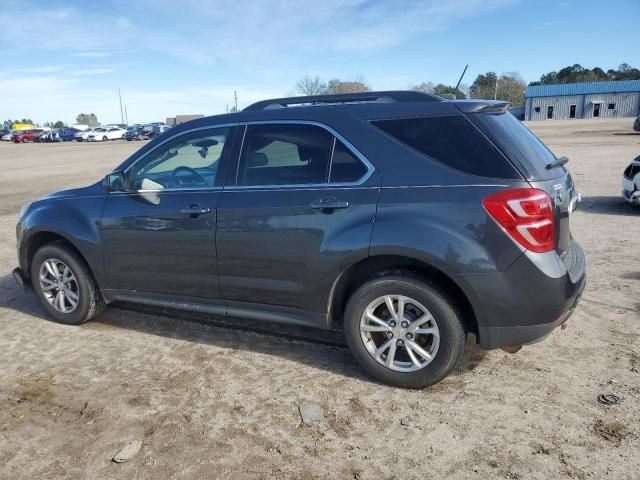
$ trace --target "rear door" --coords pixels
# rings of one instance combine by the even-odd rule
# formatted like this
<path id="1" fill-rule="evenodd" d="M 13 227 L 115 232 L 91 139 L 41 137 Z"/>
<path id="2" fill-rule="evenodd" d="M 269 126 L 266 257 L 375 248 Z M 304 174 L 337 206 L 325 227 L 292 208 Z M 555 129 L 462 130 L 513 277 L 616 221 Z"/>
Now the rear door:
<path id="1" fill-rule="evenodd" d="M 237 167 L 230 170 L 218 211 L 217 245 L 220 288 L 223 297 L 229 301 L 277 305 L 322 313 L 327 311 L 327 301 L 333 283 L 342 270 L 351 263 L 367 256 L 376 207 L 380 178 L 362 155 L 328 129 L 317 124 L 285 123 L 247 125 Z"/>
<path id="2" fill-rule="evenodd" d="M 503 113 L 480 113 L 467 115 L 474 121 L 520 170 L 524 177 L 528 180 L 532 187 L 544 190 L 550 197 L 554 205 L 556 225 L 556 250 L 562 257 L 569 248 L 572 240 L 570 228 L 570 214 L 577 207 L 578 195 L 569 171 L 563 166 L 549 167 L 557 158 L 533 133 L 512 115 Z"/>

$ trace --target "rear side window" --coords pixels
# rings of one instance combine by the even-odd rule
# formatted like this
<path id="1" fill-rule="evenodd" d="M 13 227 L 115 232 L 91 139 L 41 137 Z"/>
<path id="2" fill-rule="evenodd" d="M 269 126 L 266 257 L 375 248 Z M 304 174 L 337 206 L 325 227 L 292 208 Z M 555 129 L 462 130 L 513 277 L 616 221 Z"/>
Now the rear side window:
<path id="1" fill-rule="evenodd" d="M 555 178 L 564 175 L 565 171 L 564 167 L 558 167 L 547 170 L 546 166 L 556 160 L 552 152 L 525 126 L 511 115 L 484 113 L 470 115 L 470 117 L 505 154 L 509 158 L 523 166 L 528 171 L 530 179 L 539 180 L 545 180 Z"/>
<path id="2" fill-rule="evenodd" d="M 244 150 L 239 167 L 237 185 L 250 186 L 321 184 L 327 182 L 330 161 L 333 144 L 333 136 L 322 128 L 309 125 L 249 125 L 247 129 L 244 144 Z"/>
<path id="3" fill-rule="evenodd" d="M 367 167 L 357 158 L 337 139 L 325 129 L 314 125 L 292 124 L 269 124 L 265 125 L 249 125 L 246 131 L 243 148 L 238 169 L 236 185 L 244 186 L 320 185 L 330 183 L 351 183 L 360 180 L 368 171 Z"/>
<path id="4" fill-rule="evenodd" d="M 373 122 L 376 126 L 403 143 L 425 155 L 449 167 L 462 172 L 479 176 L 510 179 L 522 178 L 507 159 L 483 136 L 481 132 L 462 115 L 452 116 L 386 120 Z"/>
<path id="5" fill-rule="evenodd" d="M 330 172 L 330 183 L 346 183 L 355 182 L 364 176 L 367 171 L 367 167 L 350 152 L 340 141 L 336 139 L 335 144 Z"/>

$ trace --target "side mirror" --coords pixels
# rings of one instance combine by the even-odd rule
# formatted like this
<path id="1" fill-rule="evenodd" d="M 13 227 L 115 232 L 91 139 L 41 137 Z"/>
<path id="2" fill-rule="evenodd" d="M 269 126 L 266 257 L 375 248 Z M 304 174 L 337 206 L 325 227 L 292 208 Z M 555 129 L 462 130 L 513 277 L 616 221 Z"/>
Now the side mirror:
<path id="1" fill-rule="evenodd" d="M 127 191 L 126 184 L 126 179 L 124 173 L 121 171 L 116 171 L 110 173 L 106 175 L 103 181 L 103 187 L 109 192 Z"/>

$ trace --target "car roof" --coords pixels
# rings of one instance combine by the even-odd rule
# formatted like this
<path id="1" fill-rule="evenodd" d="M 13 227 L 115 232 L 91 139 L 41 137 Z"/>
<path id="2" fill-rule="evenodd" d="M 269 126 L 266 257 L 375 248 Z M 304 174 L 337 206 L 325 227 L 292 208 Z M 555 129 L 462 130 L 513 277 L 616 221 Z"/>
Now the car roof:
<path id="1" fill-rule="evenodd" d="M 284 120 L 317 121 L 331 124 L 333 119 L 349 116 L 365 121 L 438 115 L 451 115 L 484 111 L 505 111 L 509 106 L 508 102 L 476 99 L 468 100 L 447 100 L 438 96 L 415 91 L 378 91 L 372 92 L 330 95 L 278 98 L 257 102 L 239 112 L 205 117 L 189 121 L 173 127 L 176 132 L 211 125 L 235 124 L 244 122 Z"/>

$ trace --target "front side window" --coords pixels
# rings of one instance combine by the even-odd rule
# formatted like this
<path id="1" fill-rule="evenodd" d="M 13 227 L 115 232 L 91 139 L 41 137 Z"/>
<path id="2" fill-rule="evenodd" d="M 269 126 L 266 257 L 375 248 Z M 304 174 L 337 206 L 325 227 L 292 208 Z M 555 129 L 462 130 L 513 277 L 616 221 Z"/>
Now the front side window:
<path id="1" fill-rule="evenodd" d="M 134 190 L 149 190 L 207 188 L 213 187 L 226 144 L 230 129 L 226 128 L 206 130 L 178 136 L 152 153 L 148 159 L 134 165 L 129 175 L 129 183 Z"/>

